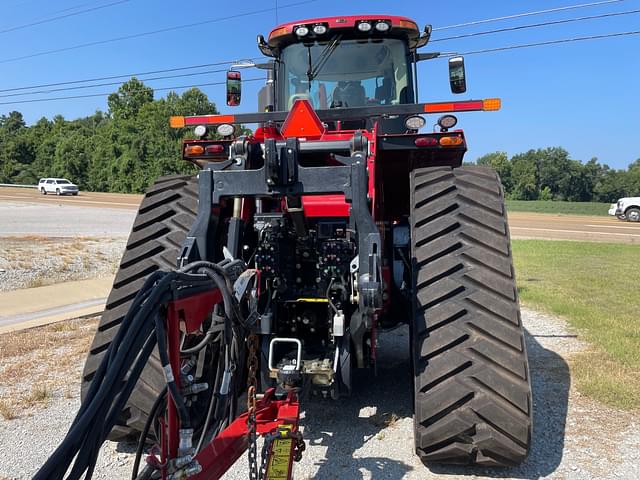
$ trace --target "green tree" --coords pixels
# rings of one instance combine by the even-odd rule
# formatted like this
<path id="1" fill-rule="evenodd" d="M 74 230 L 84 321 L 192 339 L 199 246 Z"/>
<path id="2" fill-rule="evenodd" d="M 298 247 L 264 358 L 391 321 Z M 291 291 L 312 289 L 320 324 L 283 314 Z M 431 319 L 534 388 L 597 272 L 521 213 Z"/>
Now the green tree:
<path id="1" fill-rule="evenodd" d="M 520 200 L 534 200 L 538 199 L 540 189 L 540 185 L 538 163 L 538 158 L 534 149 L 527 152 L 513 156 L 511 160 L 512 166 L 512 179 L 513 183 L 512 198 Z"/>
<path id="2" fill-rule="evenodd" d="M 153 101 L 153 90 L 149 87 L 145 86 L 143 82 L 133 77 L 121 86 L 116 93 L 111 94 L 108 98 L 108 104 L 111 115 L 117 120 L 125 120 L 134 119 L 142 107 L 144 105 Z"/>

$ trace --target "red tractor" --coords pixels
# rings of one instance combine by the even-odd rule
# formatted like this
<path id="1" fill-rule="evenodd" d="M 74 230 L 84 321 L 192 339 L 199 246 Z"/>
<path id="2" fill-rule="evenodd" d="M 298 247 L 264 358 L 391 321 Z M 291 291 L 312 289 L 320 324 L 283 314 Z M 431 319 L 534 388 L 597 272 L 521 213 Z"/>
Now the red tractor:
<path id="1" fill-rule="evenodd" d="M 249 396 L 250 436 L 268 406 L 298 407 L 290 392 L 313 391 L 337 401 L 351 393 L 353 371 L 375 365 L 378 336 L 402 322 L 410 326 L 414 390 L 415 451 L 425 462 L 509 466 L 523 462 L 531 442 L 532 404 L 530 381 L 501 182 L 494 170 L 462 164 L 467 142 L 453 112 L 499 110 L 500 99 L 420 103 L 416 64 L 439 55 L 417 51 L 428 43 L 431 27 L 420 30 L 415 22 L 406 17 L 365 15 L 311 19 L 277 26 L 266 40 L 258 35 L 258 47 L 268 60 L 253 66 L 267 73 L 259 98 L 259 113 L 172 117 L 174 128 L 195 127 L 196 138 L 183 143 L 183 157 L 200 168 L 197 176 L 161 177 L 144 196 L 84 370 L 83 395 L 93 400 L 92 379 L 104 376 L 99 364 L 118 360 L 112 342 L 127 341 L 120 327 L 130 311 L 150 301 L 151 293 L 139 293 L 158 271 L 177 268 L 171 300 L 162 310 L 168 317 L 168 346 L 160 339 L 121 410 L 109 435 L 113 440 L 142 432 L 145 439 L 155 438 L 165 457 L 171 459 L 175 477 L 217 478 L 199 472 L 214 461 L 190 463 L 179 455 L 176 426 L 189 413 L 189 428 L 180 428 L 180 442 L 195 438 L 189 459 L 204 452 L 203 445 L 219 439 L 242 413 Z M 466 91 L 463 59 L 457 56 L 448 62 L 452 93 Z M 238 105 L 241 97 L 240 65 L 227 74 L 227 104 Z M 184 280 L 188 264 L 215 283 L 191 282 L 188 292 L 176 283 Z M 240 125 L 259 124 L 253 135 L 237 135 Z M 419 131 L 431 118 L 438 113 L 437 126 L 425 133 Z M 243 265 L 232 275 L 223 265 Z M 171 381 L 182 385 L 180 392 L 171 389 Z"/>

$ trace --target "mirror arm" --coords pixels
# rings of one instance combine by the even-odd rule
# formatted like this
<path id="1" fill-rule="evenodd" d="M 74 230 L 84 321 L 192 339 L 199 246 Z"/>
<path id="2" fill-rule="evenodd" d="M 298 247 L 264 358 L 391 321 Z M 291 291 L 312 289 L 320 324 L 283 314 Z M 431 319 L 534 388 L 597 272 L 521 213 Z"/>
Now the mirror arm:
<path id="1" fill-rule="evenodd" d="M 254 64 L 254 67 L 258 69 L 267 70 L 271 70 L 274 68 L 275 62 L 274 60 L 270 60 L 270 61 L 264 63 Z"/>
<path id="2" fill-rule="evenodd" d="M 441 56 L 441 52 L 431 52 L 427 53 L 417 53 L 415 56 L 415 61 L 418 62 L 426 60 L 429 60 L 437 58 Z"/>

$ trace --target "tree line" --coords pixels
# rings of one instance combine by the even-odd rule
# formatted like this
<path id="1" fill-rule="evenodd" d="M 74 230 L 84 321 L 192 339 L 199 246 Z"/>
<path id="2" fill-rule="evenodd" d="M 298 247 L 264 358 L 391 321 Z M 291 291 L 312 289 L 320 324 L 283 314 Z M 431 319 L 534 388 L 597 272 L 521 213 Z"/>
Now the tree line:
<path id="1" fill-rule="evenodd" d="M 164 98 L 154 99 L 154 90 L 133 77 L 108 97 L 108 112 L 97 111 L 93 115 L 69 121 L 58 115 L 51 120 L 44 117 L 28 127 L 19 111 L 0 116 L 0 183 L 35 184 L 41 177 L 67 177 L 85 190 L 133 193 L 143 192 L 160 175 L 194 172 L 194 166 L 181 160 L 181 141 L 193 132 L 171 129 L 167 121 L 171 115 L 197 115 L 218 113 L 215 106 L 201 90 L 195 88 L 180 94 L 172 92 Z M 567 151 L 559 147 L 532 150 L 509 157 L 502 151 L 481 156 L 475 163 L 493 167 L 500 174 L 508 198 L 526 200 L 613 201 L 620 197 L 640 195 L 640 158 L 624 170 L 613 169 L 594 158 L 585 163 L 570 158 Z"/>
<path id="2" fill-rule="evenodd" d="M 196 115 L 217 113 L 215 106 L 202 91 L 194 88 L 179 95 L 171 91 L 165 98 L 154 99 L 153 90 L 133 77 L 108 97 L 108 112 L 97 111 L 92 115 L 74 120 L 67 120 L 58 114 L 51 120 L 43 117 L 31 126 L 26 126 L 22 114 L 16 111 L 0 116 L 0 183 L 35 184 L 41 177 L 65 177 L 78 184 L 82 190 L 120 192 L 143 192 L 158 176 L 176 173 L 194 172 L 194 165 L 181 160 L 181 139 L 193 133 L 169 128 L 169 117 L 173 115 Z"/>
<path id="3" fill-rule="evenodd" d="M 605 164 L 600 164 L 597 158 L 593 158 L 585 163 L 570 158 L 568 152 L 559 146 L 549 148 L 537 149 L 514 155 L 510 159 L 505 152 L 496 152 L 485 155 L 477 159 L 476 164 L 492 166 L 500 175 L 507 198 L 518 200 L 557 200 L 591 202 L 613 202 L 622 197 L 629 196 L 640 196 L 640 159 L 635 160 L 626 170 L 614 169 Z"/>

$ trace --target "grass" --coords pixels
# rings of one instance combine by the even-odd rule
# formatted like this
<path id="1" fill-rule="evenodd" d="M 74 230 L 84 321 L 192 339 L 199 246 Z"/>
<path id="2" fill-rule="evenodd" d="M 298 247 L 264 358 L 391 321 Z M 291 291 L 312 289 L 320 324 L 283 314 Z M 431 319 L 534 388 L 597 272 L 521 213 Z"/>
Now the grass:
<path id="1" fill-rule="evenodd" d="M 607 216 L 610 203 L 582 202 L 550 201 L 544 201 L 538 200 L 534 201 L 514 200 L 507 200 L 506 204 L 508 212 L 518 212 L 516 211 L 557 214 L 578 215 Z"/>
<path id="2" fill-rule="evenodd" d="M 12 405 L 10 401 L 5 399 L 0 399 L 0 416 L 6 420 L 11 420 L 16 418 L 17 414 L 15 409 Z"/>
<path id="3" fill-rule="evenodd" d="M 618 244 L 560 241 L 532 240 L 513 240 L 514 258 L 521 300 L 525 303 L 566 318 L 593 347 L 573 357 L 571 361 L 575 380 L 580 391 L 610 405 L 627 409 L 640 409 L 640 251 L 637 246 Z"/>
<path id="4" fill-rule="evenodd" d="M 70 399 L 73 395 L 71 388 L 75 390 L 79 376 L 78 369 L 87 352 L 97 324 L 97 319 L 81 319 L 50 324 L 46 326 L 0 335 L 0 402 L 0 416 L 6 420 L 11 420 L 34 408 L 44 408 L 56 393 Z"/>

